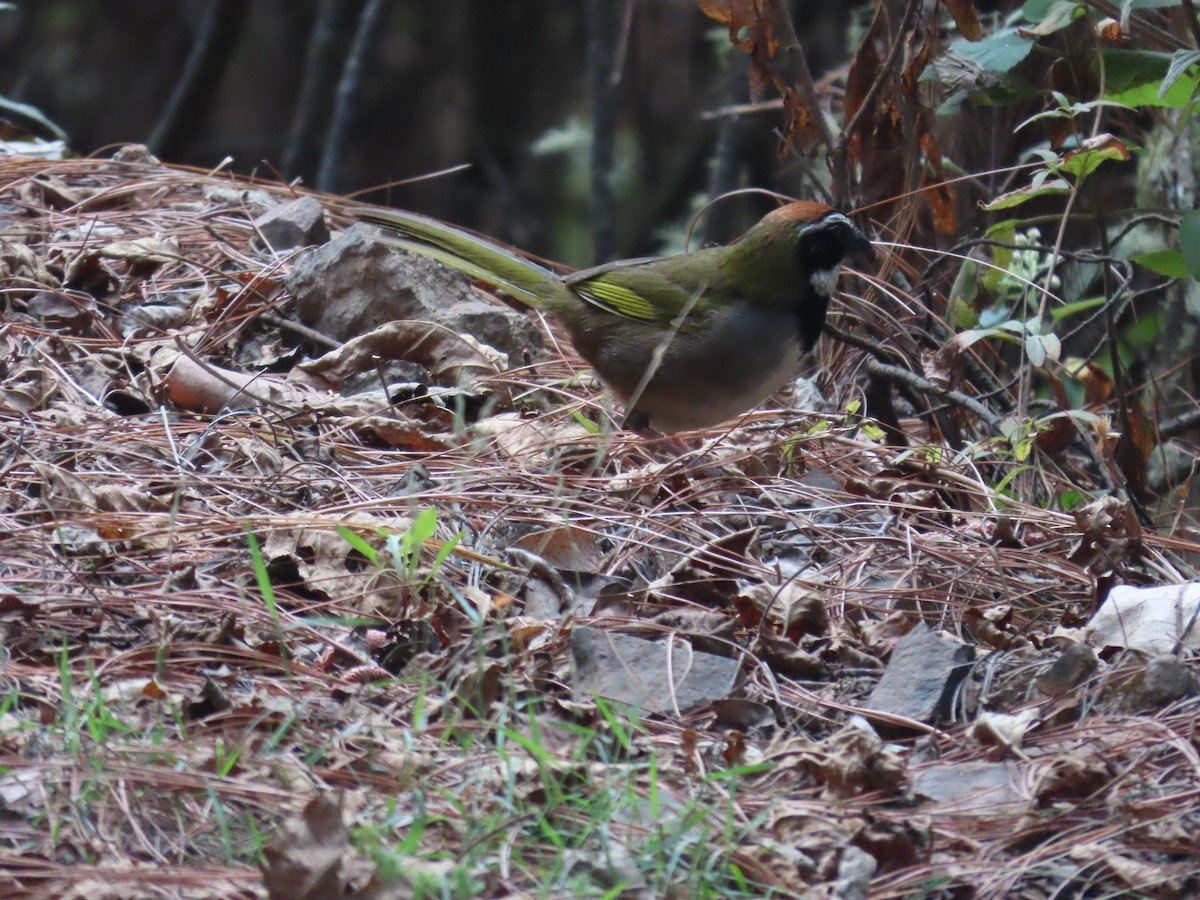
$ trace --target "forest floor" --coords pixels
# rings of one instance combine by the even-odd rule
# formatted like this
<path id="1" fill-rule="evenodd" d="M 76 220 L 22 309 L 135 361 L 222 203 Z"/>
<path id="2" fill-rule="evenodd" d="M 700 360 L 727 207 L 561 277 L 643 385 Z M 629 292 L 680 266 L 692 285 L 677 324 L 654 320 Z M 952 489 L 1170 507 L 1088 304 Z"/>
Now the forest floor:
<path id="1" fill-rule="evenodd" d="M 1060 467 L 938 446 L 892 448 L 848 412 L 857 394 L 853 351 L 827 346 L 818 397 L 784 398 L 678 450 L 619 431 L 600 390 L 542 320 L 528 319 L 550 349 L 512 360 L 442 324 L 443 344 L 392 331 L 355 355 L 297 320 L 290 280 L 305 251 L 272 251 L 253 224 L 270 206 L 302 196 L 288 187 L 178 169 L 129 153 L 122 160 L 0 160 L 0 630 L 0 894 L 21 897 L 1182 897 L 1200 894 L 1200 744 L 1193 661 L 1087 644 L 1089 624 L 1111 586 L 1189 582 L 1197 548 L 1165 527 L 1152 530 L 1100 485 L 1068 483 Z M 350 224 L 338 199 L 319 196 L 335 231 Z M 928 646 L 905 664 L 896 647 Z"/>

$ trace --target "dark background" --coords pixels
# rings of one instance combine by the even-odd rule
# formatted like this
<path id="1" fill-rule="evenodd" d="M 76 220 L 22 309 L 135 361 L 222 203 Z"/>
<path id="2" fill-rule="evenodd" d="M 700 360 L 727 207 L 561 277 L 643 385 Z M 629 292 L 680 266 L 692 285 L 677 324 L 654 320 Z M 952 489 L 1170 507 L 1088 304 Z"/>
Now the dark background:
<path id="1" fill-rule="evenodd" d="M 309 125 L 290 146 L 319 0 L 240 0 L 226 5 L 213 36 L 213 58 L 193 104 L 152 147 L 164 161 L 211 167 L 232 156 L 234 172 L 283 177 L 437 215 L 579 266 L 591 262 L 589 166 L 588 5 L 584 0 L 388 0 L 362 63 L 360 87 L 331 180 L 318 185 L 317 172 L 336 88 L 364 2 L 332 2 L 328 49 Z M 746 97 L 746 57 L 730 48 L 727 30 L 703 16 L 693 0 L 614 0 L 611 11 L 618 35 L 627 35 L 614 98 L 616 223 L 613 256 L 628 256 L 675 249 L 694 210 L 713 190 L 752 185 L 803 195 L 805 160 L 777 157 L 782 111 L 770 107 L 725 123 L 704 115 Z M 206 18 L 219 5 L 203 0 L 19 0 L 16 11 L 0 13 L 0 95 L 36 106 L 68 133 L 73 150 L 85 156 L 122 143 L 152 141 Z M 848 22 L 859 4 L 793 4 L 794 18 L 817 78 L 849 60 Z M 707 220 L 705 238 L 728 238 L 768 208 L 764 199 L 738 199 Z M 424 183 L 363 191 L 463 163 L 472 168 Z M 721 172 L 714 174 L 720 144 Z"/>

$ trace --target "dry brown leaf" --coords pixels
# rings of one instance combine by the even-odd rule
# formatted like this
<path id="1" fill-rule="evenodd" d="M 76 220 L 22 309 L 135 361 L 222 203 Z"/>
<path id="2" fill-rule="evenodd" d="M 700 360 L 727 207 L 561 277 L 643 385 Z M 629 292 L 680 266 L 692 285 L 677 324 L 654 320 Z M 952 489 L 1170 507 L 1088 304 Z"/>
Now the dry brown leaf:
<path id="1" fill-rule="evenodd" d="M 970 41 L 980 41 L 983 34 L 974 5 L 973 0 L 943 0 L 944 4 L 954 19 L 960 33 Z"/>
<path id="2" fill-rule="evenodd" d="M 338 383 L 357 373 L 376 370 L 379 360 L 408 360 L 424 366 L 437 383 L 453 387 L 474 384 L 479 378 L 494 375 L 506 369 L 508 364 L 507 356 L 472 337 L 439 324 L 412 320 L 400 320 L 382 325 L 368 333 L 347 341 L 343 346 L 309 362 L 301 364 L 300 369 Z"/>
<path id="3" fill-rule="evenodd" d="M 476 435 L 492 438 L 499 450 L 507 456 L 531 466 L 549 465 L 555 454 L 581 452 L 589 456 L 596 440 L 596 436 L 574 421 L 556 423 L 545 418 L 527 419 L 516 413 L 504 413 L 480 420 L 472 427 Z"/>
<path id="4" fill-rule="evenodd" d="M 780 79 L 771 62 L 780 45 L 778 34 L 777 8 L 772 0 L 697 0 L 698 6 L 707 16 L 729 27 L 729 39 L 733 46 L 751 55 L 751 100 L 757 100 L 768 83 L 780 83 Z"/>
<path id="5" fill-rule="evenodd" d="M 180 260 L 181 255 L 178 240 L 173 236 L 153 236 L 113 242 L 100 246 L 95 252 L 101 257 L 121 260 L 132 263 L 155 266 Z"/>
<path id="6" fill-rule="evenodd" d="M 597 535 L 592 531 L 573 523 L 562 523 L 551 527 L 531 532 L 518 539 L 514 545 L 534 554 L 556 568 L 578 572 L 598 572 L 603 564 L 604 556 L 598 545 Z"/>
<path id="7" fill-rule="evenodd" d="M 298 409 L 312 392 L 303 386 L 268 375 L 251 375 L 198 362 L 189 356 L 172 348 L 164 348 L 152 358 L 151 371 L 158 374 L 155 380 L 165 389 L 168 399 L 180 409 L 216 414 L 226 409 L 265 406 L 281 406 Z"/>
<path id="8" fill-rule="evenodd" d="M 1115 46 L 1119 47 L 1128 45 L 1132 40 L 1132 36 L 1122 28 L 1119 20 L 1109 17 L 1105 17 L 1096 22 L 1095 29 L 1095 34 L 1101 42 L 1110 46 Z"/>
<path id="9" fill-rule="evenodd" d="M 843 108 L 843 127 L 848 126 L 857 115 L 868 92 L 878 75 L 882 62 L 875 47 L 874 29 L 870 29 L 860 44 L 848 73 Z M 847 149 L 851 161 L 862 162 L 865 136 L 874 133 L 877 120 L 875 108 L 871 108 L 862 113 L 859 125 L 851 136 Z"/>

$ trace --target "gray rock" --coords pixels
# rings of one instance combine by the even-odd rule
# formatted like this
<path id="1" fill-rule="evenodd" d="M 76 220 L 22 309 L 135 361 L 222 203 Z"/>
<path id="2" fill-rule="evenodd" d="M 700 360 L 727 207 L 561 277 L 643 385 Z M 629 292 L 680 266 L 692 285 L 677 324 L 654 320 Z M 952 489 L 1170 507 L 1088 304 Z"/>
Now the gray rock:
<path id="1" fill-rule="evenodd" d="M 1158 709 L 1198 693 L 1197 679 L 1180 659 L 1172 655 L 1162 655 L 1148 661 L 1144 671 L 1135 684 L 1134 694 L 1137 703 L 1141 708 Z"/>
<path id="2" fill-rule="evenodd" d="M 1063 651 L 1050 667 L 1036 678 L 1035 685 L 1043 694 L 1054 697 L 1064 695 L 1088 679 L 1098 667 L 1099 661 L 1093 649 L 1085 644 L 1073 643 Z"/>
<path id="3" fill-rule="evenodd" d="M 969 671 L 969 664 L 974 658 L 974 647 L 945 640 L 921 623 L 898 643 L 883 675 L 866 704 L 867 708 L 928 723 L 949 718 L 955 689 Z"/>
<path id="4" fill-rule="evenodd" d="M 329 240 L 330 234 L 324 216 L 324 210 L 314 197 L 302 197 L 270 209 L 255 220 L 255 225 L 262 237 L 276 252 L 300 247 L 321 245 Z"/>
<path id="5" fill-rule="evenodd" d="M 833 887 L 832 897 L 838 900 L 863 900 L 867 897 L 871 879 L 877 870 L 877 860 L 863 849 L 851 845 L 844 848 L 838 867 L 837 877 Z"/>
<path id="6" fill-rule="evenodd" d="M 574 698 L 581 701 L 596 695 L 632 706 L 644 713 L 684 713 L 726 696 L 734 687 L 740 668 L 736 660 L 695 651 L 687 642 L 680 640 L 655 642 L 587 626 L 577 626 L 572 630 L 571 640 L 575 666 L 572 679 Z"/>
<path id="7" fill-rule="evenodd" d="M 528 317 L 496 303 L 487 303 L 474 295 L 467 277 L 437 262 L 382 242 L 372 226 L 356 224 L 334 239 L 296 260 L 288 277 L 288 287 L 295 299 L 301 321 L 334 339 L 345 340 L 366 333 L 379 326 L 401 318 L 435 322 L 460 333 L 468 334 L 507 354 L 514 366 L 541 354 L 540 330 Z"/>

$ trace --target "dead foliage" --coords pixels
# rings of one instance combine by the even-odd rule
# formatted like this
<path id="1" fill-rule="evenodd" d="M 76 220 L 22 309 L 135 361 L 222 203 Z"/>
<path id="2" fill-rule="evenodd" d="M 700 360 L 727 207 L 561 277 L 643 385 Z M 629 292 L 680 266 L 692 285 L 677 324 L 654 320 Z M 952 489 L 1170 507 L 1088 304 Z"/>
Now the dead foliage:
<path id="1" fill-rule="evenodd" d="M 1108 499 L 1068 514 L 994 488 L 1015 463 L 930 442 L 925 450 L 889 448 L 843 412 L 852 392 L 819 409 L 765 408 L 682 456 L 613 430 L 600 393 L 570 360 L 551 354 L 501 366 L 476 339 L 399 327 L 335 352 L 294 321 L 286 276 L 299 251 L 274 252 L 257 238 L 253 220 L 295 191 L 142 162 L 5 160 L 0 172 L 4 323 L 0 328 L 0 624 L 4 637 L 0 794 L 5 812 L 0 881 L 5 896 L 442 896 L 501 896 L 624 889 L 647 896 L 851 896 L 1191 895 L 1198 889 L 1196 699 L 1126 691 L 1146 665 L 1133 654 L 1106 650 L 1043 679 L 1113 585 L 1195 577 L 1182 560 L 1193 545 L 1143 530 L 1124 504 Z M 943 719 L 923 722 L 866 707 L 894 649 L 919 623 L 976 654 Z M 1087 472 L 1069 459 L 1036 473 L 1041 498 L 1079 489 Z M 412 364 L 405 388 L 385 366 Z"/>

